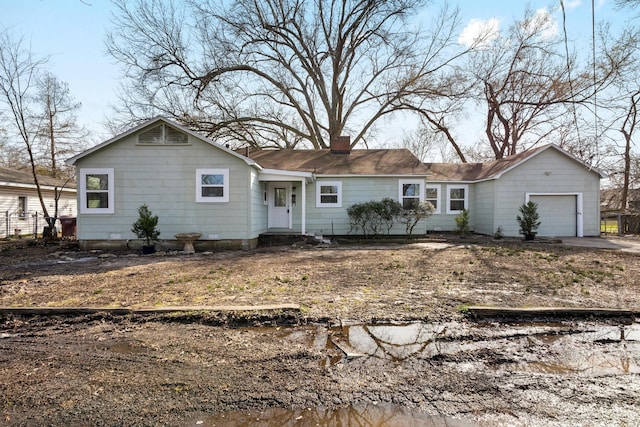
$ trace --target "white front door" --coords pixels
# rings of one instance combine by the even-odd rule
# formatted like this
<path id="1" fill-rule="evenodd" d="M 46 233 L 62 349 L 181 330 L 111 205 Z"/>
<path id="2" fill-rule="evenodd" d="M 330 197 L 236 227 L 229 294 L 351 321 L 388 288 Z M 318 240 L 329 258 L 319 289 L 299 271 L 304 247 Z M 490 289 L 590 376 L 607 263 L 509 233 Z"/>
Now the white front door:
<path id="1" fill-rule="evenodd" d="M 290 213 L 290 200 L 291 184 L 284 182 L 269 182 L 268 201 L 268 228 L 291 228 Z"/>

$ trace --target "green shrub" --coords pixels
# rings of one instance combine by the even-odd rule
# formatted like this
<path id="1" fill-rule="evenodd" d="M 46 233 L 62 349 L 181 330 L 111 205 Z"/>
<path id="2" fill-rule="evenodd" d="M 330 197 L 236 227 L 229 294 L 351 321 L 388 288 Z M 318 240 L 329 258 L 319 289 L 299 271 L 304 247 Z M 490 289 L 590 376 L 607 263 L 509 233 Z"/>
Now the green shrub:
<path id="1" fill-rule="evenodd" d="M 432 215 L 435 210 L 433 206 L 430 202 L 423 202 L 408 208 L 402 208 L 399 213 L 398 218 L 399 222 L 405 225 L 406 234 L 411 236 L 414 228 L 419 221 L 427 218 Z"/>
<path id="2" fill-rule="evenodd" d="M 520 226 L 520 234 L 524 235 L 524 240 L 534 240 L 537 233 L 536 229 L 540 226 L 539 215 L 537 211 L 537 204 L 531 201 L 528 202 L 528 203 L 521 205 L 519 209 L 520 215 L 517 215 L 517 220 Z"/>
<path id="3" fill-rule="evenodd" d="M 469 216 L 469 212 L 466 208 L 455 217 L 456 227 L 456 232 L 464 237 L 470 233 L 469 220 L 470 220 Z"/>
<path id="4" fill-rule="evenodd" d="M 144 238 L 147 246 L 151 246 L 151 242 L 157 239 L 160 233 L 156 228 L 158 221 L 158 216 L 154 216 L 146 204 L 142 204 L 138 209 L 138 220 L 133 225 L 131 231 L 139 238 Z"/>
<path id="5" fill-rule="evenodd" d="M 351 230 L 357 233 L 360 229 L 365 236 L 369 235 L 378 236 L 385 230 L 388 235 L 401 209 L 401 205 L 396 201 L 390 198 L 386 198 L 379 201 L 371 201 L 352 205 L 347 210 L 350 220 L 350 224 Z"/>
<path id="6" fill-rule="evenodd" d="M 420 220 L 427 218 L 434 212 L 434 208 L 431 203 L 425 202 L 405 208 L 397 201 L 390 198 L 385 198 L 379 201 L 371 201 L 352 205 L 347 210 L 350 221 L 350 232 L 358 233 L 360 230 L 365 237 L 369 235 L 377 236 L 383 233 L 389 234 L 393 226 L 396 221 L 405 225 L 406 234 L 411 236 L 414 228 Z"/>

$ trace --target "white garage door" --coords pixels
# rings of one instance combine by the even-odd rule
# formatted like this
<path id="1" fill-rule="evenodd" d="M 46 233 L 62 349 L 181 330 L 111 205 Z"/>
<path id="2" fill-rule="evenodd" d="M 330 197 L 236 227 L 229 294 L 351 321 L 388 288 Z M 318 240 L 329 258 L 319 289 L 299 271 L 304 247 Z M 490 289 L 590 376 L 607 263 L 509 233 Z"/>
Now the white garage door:
<path id="1" fill-rule="evenodd" d="M 577 204 L 575 195 L 531 195 L 530 200 L 537 203 L 541 224 L 538 230 L 538 236 L 543 237 L 549 237 L 553 236 L 560 237 L 577 236 Z"/>

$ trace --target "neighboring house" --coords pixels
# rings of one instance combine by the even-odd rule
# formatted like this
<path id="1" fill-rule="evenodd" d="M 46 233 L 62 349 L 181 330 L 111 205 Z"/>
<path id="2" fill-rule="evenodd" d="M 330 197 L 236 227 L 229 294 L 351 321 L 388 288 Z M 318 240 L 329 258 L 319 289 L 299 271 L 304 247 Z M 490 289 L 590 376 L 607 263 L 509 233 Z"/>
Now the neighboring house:
<path id="1" fill-rule="evenodd" d="M 601 210 L 604 212 L 610 211 L 619 212 L 623 212 L 627 211 L 631 213 L 636 213 L 640 212 L 640 188 L 629 188 L 627 196 L 627 209 L 621 209 L 621 202 L 622 188 L 609 188 L 601 190 Z"/>
<path id="2" fill-rule="evenodd" d="M 46 224 L 44 218 L 34 179 L 30 171 L 18 170 L 0 167 L 0 238 L 11 236 L 41 233 Z M 75 182 L 69 182 L 44 176 L 37 176 L 49 215 L 53 215 L 55 211 L 55 191 L 61 191 L 58 203 L 58 216 L 76 217 L 76 196 Z"/>
<path id="3" fill-rule="evenodd" d="M 346 235 L 351 232 L 347 210 L 352 204 L 390 197 L 400 202 L 429 201 L 437 208 L 435 214 L 414 229 L 414 235 L 433 230 L 455 230 L 455 216 L 465 208 L 471 211 L 471 228 L 480 233 L 493 234 L 499 225 L 507 236 L 518 236 L 516 218 L 518 207 L 529 198 L 539 203 L 543 223 L 539 235 L 599 235 L 599 174 L 557 147 L 550 145 L 501 161 L 471 165 L 423 164 L 407 149 L 350 150 L 348 137 L 338 138 L 328 150 L 231 150 L 163 117 L 157 117 L 69 159 L 66 163 L 76 166 L 78 179 L 78 238 L 84 247 L 123 246 L 136 237 L 130 230 L 137 217 L 137 208 L 144 203 L 159 217 L 160 238 L 170 242 L 177 233 L 197 232 L 203 234 L 196 246 L 255 248 L 260 234 L 276 233 L 330 235 Z M 403 234 L 405 228 L 398 223 L 390 233 Z"/>

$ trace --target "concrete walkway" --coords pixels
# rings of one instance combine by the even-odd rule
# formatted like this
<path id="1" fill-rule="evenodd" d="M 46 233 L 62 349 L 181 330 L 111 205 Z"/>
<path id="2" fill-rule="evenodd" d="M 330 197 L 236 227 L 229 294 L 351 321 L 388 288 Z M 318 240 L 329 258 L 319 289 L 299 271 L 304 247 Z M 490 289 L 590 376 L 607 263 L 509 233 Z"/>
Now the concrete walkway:
<path id="1" fill-rule="evenodd" d="M 585 237 L 581 238 L 575 237 L 568 237 L 562 238 L 562 243 L 568 246 L 591 248 L 595 248 L 615 250 L 640 254 L 640 239 L 635 236 L 626 237 L 610 236 L 604 237 Z"/>

